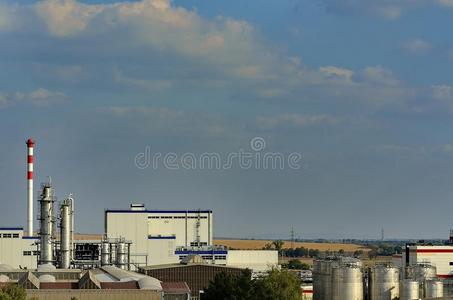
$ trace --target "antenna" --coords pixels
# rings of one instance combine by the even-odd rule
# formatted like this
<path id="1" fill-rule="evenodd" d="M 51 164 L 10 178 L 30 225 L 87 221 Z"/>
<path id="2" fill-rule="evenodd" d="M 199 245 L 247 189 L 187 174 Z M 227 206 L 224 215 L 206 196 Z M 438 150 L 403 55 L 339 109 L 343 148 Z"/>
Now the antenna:
<path id="1" fill-rule="evenodd" d="M 294 245 L 295 237 L 294 229 L 295 228 L 291 227 L 291 233 L 290 231 L 291 239 L 291 249 L 294 249 Z"/>

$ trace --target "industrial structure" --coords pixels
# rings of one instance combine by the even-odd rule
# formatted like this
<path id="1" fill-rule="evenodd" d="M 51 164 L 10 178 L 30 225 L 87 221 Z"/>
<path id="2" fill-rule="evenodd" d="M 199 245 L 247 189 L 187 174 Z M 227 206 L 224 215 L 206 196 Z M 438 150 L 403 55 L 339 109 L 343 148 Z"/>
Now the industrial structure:
<path id="1" fill-rule="evenodd" d="M 222 270 L 240 270 L 248 267 L 256 275 L 278 265 L 278 252 L 273 250 L 261 251 L 249 251 L 229 250 L 225 247 L 213 245 L 213 211 L 204 209 L 186 210 L 147 210 L 144 204 L 131 204 L 129 209 L 115 210 L 104 210 L 105 226 L 103 234 L 90 240 L 80 239 L 75 234 L 75 199 L 71 193 L 61 201 L 57 201 L 55 189 L 50 178 L 42 184 L 38 197 L 38 212 L 39 229 L 36 233 L 33 229 L 33 155 L 35 143 L 32 139 L 27 139 L 27 228 L 17 227 L 0 227 L 0 282 L 22 282 L 27 289 L 38 289 L 55 281 L 56 274 L 70 277 L 82 273 L 91 278 L 97 273 L 101 279 L 115 277 L 110 273 L 124 274 L 120 281 L 130 281 L 125 273 L 137 270 L 152 266 L 158 269 L 163 265 L 168 264 L 178 265 L 183 262 L 186 266 L 188 260 L 195 256 L 201 260 L 204 266 L 212 266 Z M 132 278 L 152 278 L 142 274 L 128 276 Z M 96 287 L 96 281 L 89 279 L 91 289 Z M 173 287 L 173 293 L 182 288 L 180 284 Z M 169 297 L 165 299 L 183 299 L 176 297 Z M 106 271 L 98 274 L 96 270 Z M 66 288 L 75 286 L 66 284 Z M 16 274 L 22 274 L 20 279 Z"/>

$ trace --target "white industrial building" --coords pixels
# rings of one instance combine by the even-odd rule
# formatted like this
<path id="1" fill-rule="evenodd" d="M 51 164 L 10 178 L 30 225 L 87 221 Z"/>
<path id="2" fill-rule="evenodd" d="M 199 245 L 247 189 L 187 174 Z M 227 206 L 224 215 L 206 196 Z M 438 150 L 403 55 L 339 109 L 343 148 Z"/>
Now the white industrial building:
<path id="1" fill-rule="evenodd" d="M 278 251 L 250 251 L 228 250 L 224 247 L 213 246 L 213 214 L 211 210 L 146 210 L 143 204 L 132 204 L 129 210 L 105 210 L 105 234 L 108 239 L 116 239 L 123 238 L 131 242 L 130 263 L 134 267 L 170 264 L 182 261 L 189 256 L 198 255 L 209 263 L 251 269 L 255 272 L 262 272 L 278 265 Z"/>
<path id="2" fill-rule="evenodd" d="M 24 232 L 23 228 L 9 228 L 5 227 L 0 229 L 0 264 L 4 264 L 12 266 L 16 268 L 20 268 L 35 269 L 37 266 L 38 255 L 36 242 L 39 241 L 39 237 L 30 237 L 24 236 Z"/>
<path id="3" fill-rule="evenodd" d="M 427 264 L 431 265 L 435 267 L 437 271 L 437 277 L 442 278 L 453 278 L 453 246 L 449 245 L 440 246 L 422 245 L 407 245 L 401 256 L 394 256 L 394 263 L 404 269 L 405 267 L 420 264 Z"/>

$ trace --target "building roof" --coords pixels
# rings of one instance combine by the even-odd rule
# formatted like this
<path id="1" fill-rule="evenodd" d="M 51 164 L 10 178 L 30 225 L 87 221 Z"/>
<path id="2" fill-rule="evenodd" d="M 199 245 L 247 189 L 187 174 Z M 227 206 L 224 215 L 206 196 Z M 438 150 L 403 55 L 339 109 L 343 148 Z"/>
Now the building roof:
<path id="1" fill-rule="evenodd" d="M 106 210 L 105 213 L 212 213 L 212 210 Z"/>
<path id="2" fill-rule="evenodd" d="M 164 293 L 167 294 L 187 294 L 191 292 L 189 287 L 186 282 L 163 282 L 161 283 Z"/>
<path id="3" fill-rule="evenodd" d="M 170 264 L 156 265 L 150 266 L 140 267 L 140 269 L 145 271 L 150 270 L 171 269 L 169 268 L 187 268 L 200 266 L 210 268 L 217 268 L 232 269 L 243 270 L 243 268 L 239 268 L 221 265 L 202 263 L 191 263 L 185 264 L 178 263 L 174 264 Z"/>

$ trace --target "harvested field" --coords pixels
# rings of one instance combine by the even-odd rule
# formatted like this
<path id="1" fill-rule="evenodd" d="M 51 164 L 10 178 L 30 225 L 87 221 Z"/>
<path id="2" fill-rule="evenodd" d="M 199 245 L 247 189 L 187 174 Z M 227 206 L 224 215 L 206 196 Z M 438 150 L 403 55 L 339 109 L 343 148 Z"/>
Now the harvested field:
<path id="1" fill-rule="evenodd" d="M 353 244 L 331 243 L 314 243 L 298 242 L 294 242 L 294 247 L 303 247 L 309 249 L 313 249 L 321 251 L 338 251 L 342 249 L 346 252 L 353 252 L 357 250 L 361 250 L 365 252 L 370 250 L 364 246 Z M 229 247 L 229 248 L 245 250 L 254 250 L 261 249 L 267 244 L 273 242 L 270 240 L 228 240 L 222 239 L 224 240 L 214 240 L 214 245 L 221 245 Z M 286 240 L 282 248 L 291 248 L 291 242 Z"/>

